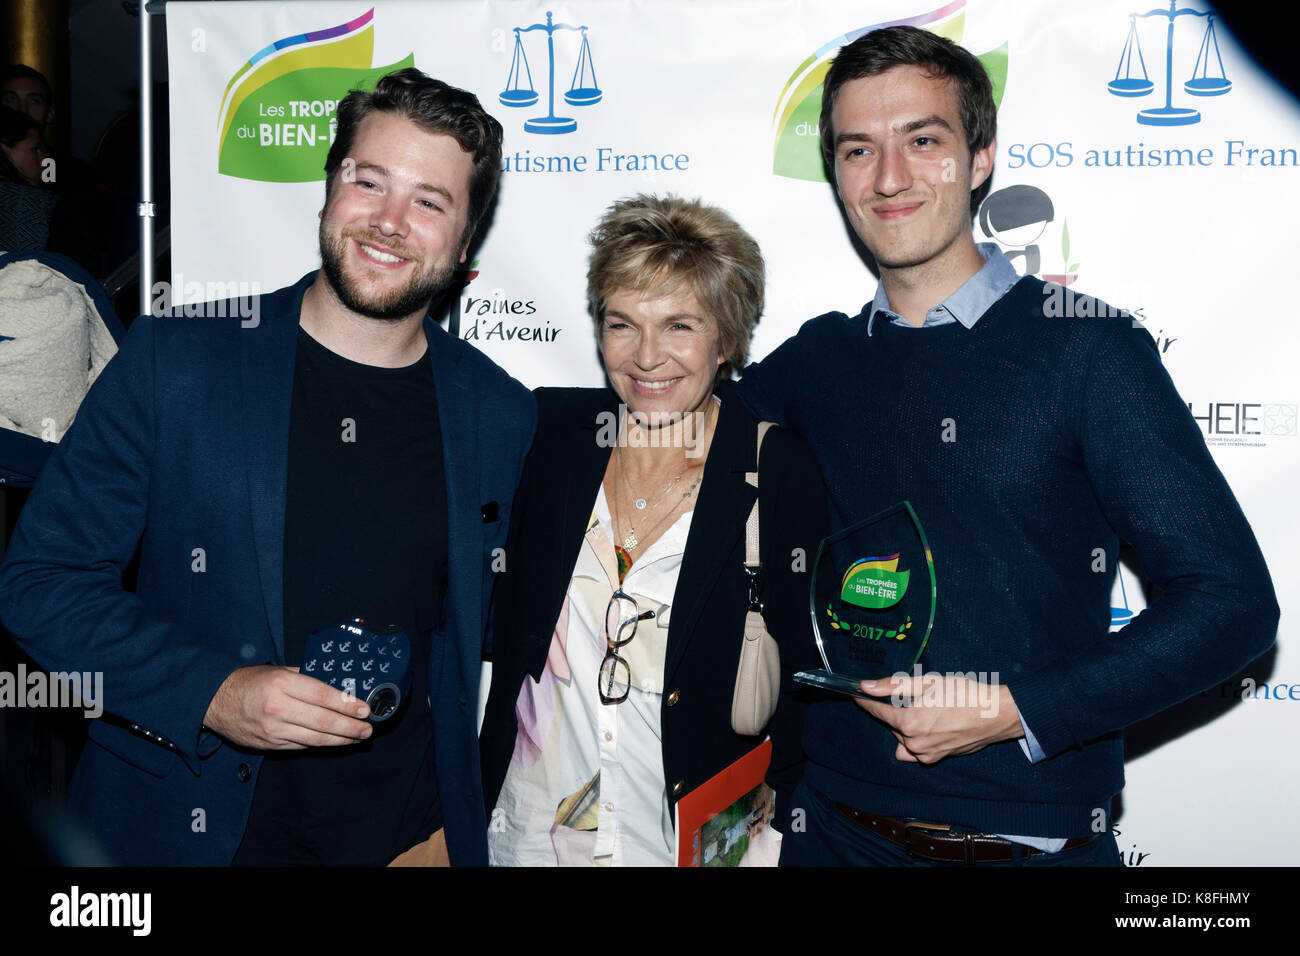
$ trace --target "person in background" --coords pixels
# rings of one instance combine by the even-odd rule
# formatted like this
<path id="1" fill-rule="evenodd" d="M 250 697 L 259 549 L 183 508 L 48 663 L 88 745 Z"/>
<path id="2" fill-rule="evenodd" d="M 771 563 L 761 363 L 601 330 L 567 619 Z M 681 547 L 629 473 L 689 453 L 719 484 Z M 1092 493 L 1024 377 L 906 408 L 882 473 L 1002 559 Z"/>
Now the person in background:
<path id="1" fill-rule="evenodd" d="M 0 181 L 17 182 L 36 187 L 41 183 L 42 160 L 46 155 L 37 124 L 24 113 L 5 107 L 0 107 Z"/>
<path id="2" fill-rule="evenodd" d="M 55 110 L 51 86 L 44 74 L 24 64 L 13 64 L 6 67 L 0 75 L 0 106 L 26 113 L 37 126 L 39 138 L 45 143 L 49 139 L 48 132 L 55 118 Z"/>
<path id="3" fill-rule="evenodd" d="M 49 233 L 50 219 L 57 201 L 57 195 L 51 190 L 43 187 L 42 176 L 46 154 L 37 123 L 26 113 L 5 106 L 0 108 L 0 252 L 45 248 Z"/>

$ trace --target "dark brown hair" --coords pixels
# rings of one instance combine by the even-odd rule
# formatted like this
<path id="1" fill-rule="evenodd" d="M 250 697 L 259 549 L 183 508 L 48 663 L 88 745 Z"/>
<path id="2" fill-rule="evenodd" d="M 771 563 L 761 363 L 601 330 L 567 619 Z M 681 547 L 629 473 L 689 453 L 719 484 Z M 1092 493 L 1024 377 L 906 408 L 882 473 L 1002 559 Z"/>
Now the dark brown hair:
<path id="1" fill-rule="evenodd" d="M 496 191 L 501 164 L 502 129 L 498 121 L 484 110 L 473 94 L 432 78 L 415 68 L 406 68 L 383 76 L 372 91 L 353 90 L 338 105 L 336 137 L 328 152 L 325 166 L 327 203 L 336 173 L 351 151 L 357 128 L 365 117 L 373 112 L 392 113 L 408 119 L 423 129 L 452 137 L 472 158 L 467 225 L 462 242 L 470 237 L 488 209 Z"/>
<path id="2" fill-rule="evenodd" d="M 971 156 L 995 140 L 997 117 L 990 78 L 980 61 L 966 49 L 929 31 L 909 26 L 896 26 L 870 31 L 842 48 L 836 56 L 824 81 L 819 127 L 823 157 L 833 183 L 835 163 L 835 132 L 832 127 L 831 117 L 836 97 L 844 84 L 853 80 L 877 75 L 899 66 L 918 66 L 934 77 L 946 78 L 954 84 L 957 94 L 960 118 Z"/>

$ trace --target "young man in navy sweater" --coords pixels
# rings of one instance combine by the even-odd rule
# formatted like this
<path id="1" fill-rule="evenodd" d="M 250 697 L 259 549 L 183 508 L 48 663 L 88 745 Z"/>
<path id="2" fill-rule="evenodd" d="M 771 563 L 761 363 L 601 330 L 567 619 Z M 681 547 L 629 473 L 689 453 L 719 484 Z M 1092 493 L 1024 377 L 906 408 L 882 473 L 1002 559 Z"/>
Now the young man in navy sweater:
<path id="1" fill-rule="evenodd" d="M 862 683 L 871 700 L 824 699 L 809 710 L 805 740 L 809 769 L 793 802 L 806 812 L 805 826 L 785 835 L 782 864 L 1116 865 L 1119 855 L 1110 829 L 1112 802 L 1123 783 L 1123 728 L 1227 678 L 1274 641 L 1279 608 L 1255 537 L 1143 329 L 1115 310 L 1017 273 L 994 245 L 976 246 L 971 235 L 972 197 L 992 172 L 996 115 L 988 76 L 969 52 L 924 30 L 902 27 L 872 31 L 841 50 L 827 77 L 820 123 L 824 155 L 849 221 L 878 264 L 881 279 L 873 301 L 855 318 L 837 312 L 815 318 L 761 363 L 747 369 L 739 390 L 754 412 L 802 432 L 816 452 L 830 492 L 832 526 L 845 527 L 905 498 L 913 505 L 933 550 L 938 602 L 922 674 Z M 1109 634 L 1109 598 L 1121 539 L 1135 547 L 1159 597 L 1122 631 Z"/>

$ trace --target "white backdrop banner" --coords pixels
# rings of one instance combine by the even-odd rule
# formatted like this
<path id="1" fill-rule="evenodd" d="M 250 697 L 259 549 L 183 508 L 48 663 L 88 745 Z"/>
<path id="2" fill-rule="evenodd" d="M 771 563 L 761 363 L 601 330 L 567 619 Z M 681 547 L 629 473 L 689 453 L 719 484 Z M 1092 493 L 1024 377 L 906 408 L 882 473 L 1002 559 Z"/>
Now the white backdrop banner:
<path id="1" fill-rule="evenodd" d="M 977 240 L 997 242 L 1020 269 L 1098 296 L 1142 319 L 1259 536 L 1284 610 L 1278 648 L 1226 682 L 1128 732 L 1127 788 L 1115 830 L 1127 866 L 1300 863 L 1300 820 L 1290 811 L 1300 793 L 1300 660 L 1287 648 L 1292 609 L 1300 608 L 1300 539 L 1293 487 L 1299 449 L 1295 355 L 1300 333 L 1285 310 L 1289 231 L 1300 212 L 1300 108 L 1250 58 L 1200 1 L 1181 0 L 1176 18 L 1139 0 L 806 0 L 677 0 L 588 2 L 333 0 L 326 2 L 168 3 L 171 102 L 173 286 L 177 300 L 201 301 L 215 290 L 278 289 L 318 266 L 316 215 L 323 205 L 323 166 L 341 96 L 409 64 L 475 93 L 506 129 L 501 194 L 490 230 L 475 252 L 451 327 L 529 386 L 602 383 L 593 330 L 585 305 L 586 234 L 609 202 L 641 191 L 700 197 L 727 209 L 760 241 L 769 264 L 769 296 L 752 354 L 760 359 L 813 315 L 833 309 L 854 313 L 873 296 L 876 279 L 856 253 L 820 166 L 817 132 L 821 84 L 829 60 L 842 44 L 882 24 L 909 23 L 946 35 L 981 57 L 994 80 L 1000 126 L 992 191 L 974 222 Z M 1115 627 L 1145 607 L 1141 580 L 1125 568 L 1114 589 Z"/>

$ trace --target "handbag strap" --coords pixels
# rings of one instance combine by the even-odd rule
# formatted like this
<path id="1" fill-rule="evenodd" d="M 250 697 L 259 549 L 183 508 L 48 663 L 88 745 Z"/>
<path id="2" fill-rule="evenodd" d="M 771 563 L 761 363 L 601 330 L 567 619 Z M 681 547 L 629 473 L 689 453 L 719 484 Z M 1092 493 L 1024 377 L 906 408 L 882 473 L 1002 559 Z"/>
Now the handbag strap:
<path id="1" fill-rule="evenodd" d="M 750 580 L 750 609 L 760 611 L 762 607 L 757 595 L 756 582 L 757 573 L 761 570 L 759 518 L 759 502 L 756 498 L 746 523 L 746 549 L 745 568 Z M 755 488 L 759 487 L 758 462 L 764 438 L 774 423 L 763 421 L 758 424 L 755 470 L 746 474 L 746 482 Z"/>

